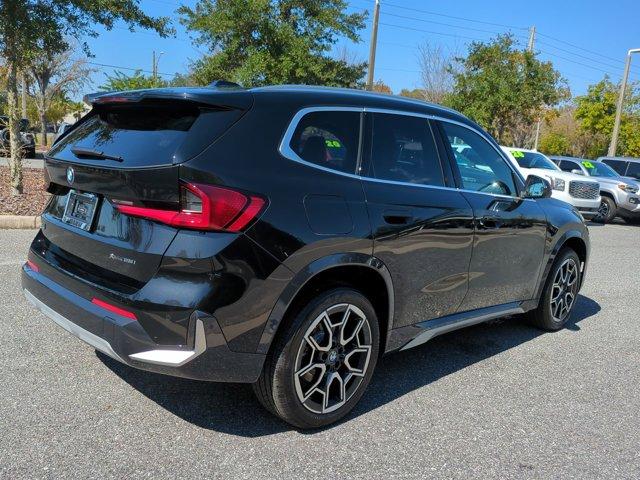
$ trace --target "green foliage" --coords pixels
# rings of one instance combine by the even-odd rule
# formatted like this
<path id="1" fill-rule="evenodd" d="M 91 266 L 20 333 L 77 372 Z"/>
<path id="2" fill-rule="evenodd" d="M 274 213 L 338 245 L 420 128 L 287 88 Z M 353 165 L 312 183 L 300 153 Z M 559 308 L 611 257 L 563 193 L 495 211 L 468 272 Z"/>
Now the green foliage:
<path id="1" fill-rule="evenodd" d="M 533 126 L 541 115 L 544 109 L 557 104 L 568 96 L 568 92 L 560 75 L 549 62 L 541 62 L 534 53 L 517 49 L 514 39 L 509 35 L 502 35 L 487 43 L 474 42 L 470 45 L 467 58 L 457 58 L 460 68 L 459 73 L 454 74 L 454 92 L 446 99 L 445 103 L 465 114 L 476 121 L 503 143 L 522 145 L 531 134 Z"/>
<path id="2" fill-rule="evenodd" d="M 417 88 L 412 90 L 406 89 L 402 89 L 399 94 L 401 96 L 425 101 L 425 93 L 423 89 L 422 89 Z"/>
<path id="3" fill-rule="evenodd" d="M 579 123 L 581 130 L 591 136 L 592 140 L 589 150 L 590 156 L 597 157 L 606 153 L 612 134 L 620 86 L 612 83 L 606 75 L 603 80 L 589 87 L 587 94 L 576 98 L 576 106 L 575 117 Z M 617 155 L 640 156 L 640 93 L 637 85 L 630 85 L 625 94 L 625 101 L 620 128 Z"/>
<path id="4" fill-rule="evenodd" d="M 132 75 L 128 75 L 120 71 L 115 71 L 113 75 L 106 74 L 107 81 L 98 88 L 102 91 L 119 91 L 166 87 L 168 83 L 159 77 L 151 75 L 145 75 L 141 70 L 137 70 Z"/>
<path id="5" fill-rule="evenodd" d="M 571 155 L 571 145 L 569 139 L 561 133 L 555 132 L 550 132 L 540 138 L 539 147 L 540 151 L 548 155 Z"/>
<path id="6" fill-rule="evenodd" d="M 209 48 L 211 54 L 196 61 L 192 64 L 194 82 L 205 85 L 216 79 L 230 80 L 246 86 L 293 83 L 352 87 L 359 85 L 365 71 L 366 63 L 350 64 L 343 59 L 335 59 L 330 56 L 331 50 L 341 36 L 355 42 L 360 40 L 358 31 L 363 28 L 367 13 L 346 13 L 347 2 L 343 0 L 229 0 L 223 1 L 199 0 L 195 7 L 182 6 L 178 11 L 184 26 L 195 35 L 198 43 Z"/>
<path id="7" fill-rule="evenodd" d="M 146 75 L 141 70 L 137 70 L 132 75 L 128 75 L 120 71 L 115 71 L 113 75 L 106 74 L 107 80 L 99 88 L 100 91 L 119 91 L 169 87 L 179 87 L 194 86 L 194 81 L 190 75 L 177 74 L 169 81 L 158 76 Z"/>

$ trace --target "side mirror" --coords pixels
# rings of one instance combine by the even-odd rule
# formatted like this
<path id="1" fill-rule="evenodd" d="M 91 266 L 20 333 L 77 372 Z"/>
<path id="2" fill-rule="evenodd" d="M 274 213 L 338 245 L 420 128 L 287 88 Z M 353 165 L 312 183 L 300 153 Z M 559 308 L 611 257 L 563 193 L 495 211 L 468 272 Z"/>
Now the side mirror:
<path id="1" fill-rule="evenodd" d="M 522 191 L 521 196 L 523 198 L 537 199 L 542 198 L 547 198 L 551 197 L 552 193 L 552 188 L 550 182 L 543 178 L 535 175 L 529 175 L 526 180 L 525 185 Z"/>
<path id="2" fill-rule="evenodd" d="M 578 169 L 572 169 L 571 172 L 573 174 L 580 175 L 584 175 L 584 172 L 582 170 Z"/>

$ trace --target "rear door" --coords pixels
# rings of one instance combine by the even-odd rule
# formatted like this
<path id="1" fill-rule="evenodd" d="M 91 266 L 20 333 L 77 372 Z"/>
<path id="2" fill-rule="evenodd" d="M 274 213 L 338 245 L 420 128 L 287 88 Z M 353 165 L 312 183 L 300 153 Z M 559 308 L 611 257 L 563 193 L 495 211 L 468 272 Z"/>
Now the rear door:
<path id="1" fill-rule="evenodd" d="M 395 302 L 394 327 L 404 326 L 454 313 L 462 301 L 467 291 L 469 262 L 471 258 L 473 231 L 473 211 L 463 195 L 453 187 L 451 171 L 447 162 L 441 163 L 429 119 L 408 114 L 384 113 L 367 113 L 367 129 L 369 133 L 364 149 L 363 184 L 374 236 L 374 255 L 383 261 L 391 273 L 396 297 Z"/>
<path id="2" fill-rule="evenodd" d="M 474 213 L 476 229 L 469 271 L 469 291 L 458 310 L 465 311 L 530 299 L 534 297 L 543 259 L 546 236 L 546 216 L 535 200 L 518 198 L 522 182 L 498 148 L 474 130 L 460 124 L 442 121 L 440 127 L 457 171 L 462 194 L 471 205 Z M 466 146 L 464 150 L 459 149 L 460 144 Z"/>
<path id="3" fill-rule="evenodd" d="M 79 276 L 91 271 L 95 278 L 138 287 L 154 275 L 164 253 L 177 232 L 176 228 L 146 219 L 123 215 L 115 208 L 116 204 L 177 210 L 180 196 L 180 164 L 201 152 L 245 113 L 242 108 L 204 104 L 200 102 L 160 99 L 147 96 L 133 101 L 120 98 L 104 99 L 81 121 L 56 142 L 46 158 L 45 173 L 52 198 L 43 215 L 43 234 L 46 238 L 48 260 Z"/>

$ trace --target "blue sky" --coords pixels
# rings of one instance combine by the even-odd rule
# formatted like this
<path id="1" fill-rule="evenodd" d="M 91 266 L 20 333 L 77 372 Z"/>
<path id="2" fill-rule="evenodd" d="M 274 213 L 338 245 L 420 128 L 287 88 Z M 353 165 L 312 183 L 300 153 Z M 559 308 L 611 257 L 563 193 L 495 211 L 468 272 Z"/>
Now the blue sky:
<path id="1" fill-rule="evenodd" d="M 535 25 L 537 30 L 536 47 L 542 59 L 551 60 L 568 82 L 573 94 L 583 94 L 589 84 L 597 82 L 607 73 L 616 81 L 621 77 L 626 53 L 629 48 L 640 48 L 640 2 L 636 0 L 616 0 L 608 2 L 589 0 L 582 1 L 542 0 L 535 1 L 503 0 L 486 1 L 458 0 L 454 2 L 421 0 L 382 0 L 375 77 L 384 81 L 397 93 L 403 88 L 419 88 L 419 71 L 416 47 L 425 41 L 440 45 L 446 50 L 464 53 L 471 40 L 487 40 L 498 33 L 511 32 L 526 46 L 529 26 Z M 177 31 L 176 37 L 165 39 L 145 30 L 130 33 L 122 24 L 108 32 L 101 30 L 98 38 L 89 40 L 94 63 L 151 70 L 152 52 L 164 52 L 159 61 L 159 71 L 168 78 L 174 73 L 186 71 L 190 61 L 203 55 L 201 47 L 193 46 L 189 36 L 179 24 L 175 12 L 180 4 L 193 5 L 197 0 L 141 0 L 146 13 L 172 17 Z M 370 10 L 369 20 L 358 45 L 341 39 L 336 48 L 345 46 L 360 60 L 367 60 L 374 0 L 350 0 L 349 11 Z M 99 70 L 92 77 L 94 85 L 86 90 L 95 90 L 115 68 L 96 66 Z M 640 55 L 636 55 L 631 74 L 631 80 L 640 80 Z"/>

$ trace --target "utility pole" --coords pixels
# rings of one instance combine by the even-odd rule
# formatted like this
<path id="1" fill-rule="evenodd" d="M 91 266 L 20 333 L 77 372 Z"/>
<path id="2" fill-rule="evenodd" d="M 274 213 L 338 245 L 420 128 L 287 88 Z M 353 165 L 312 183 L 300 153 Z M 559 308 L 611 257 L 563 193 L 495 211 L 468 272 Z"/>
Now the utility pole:
<path id="1" fill-rule="evenodd" d="M 157 71 L 156 54 L 155 49 L 152 53 L 152 77 L 155 79 L 157 76 Z"/>
<path id="2" fill-rule="evenodd" d="M 624 95 L 626 90 L 626 84 L 627 84 L 631 61 L 631 57 L 633 53 L 640 53 L 640 49 L 630 49 L 627 54 L 626 62 L 619 95 L 618 99 L 614 124 L 611 141 L 608 152 L 608 156 L 615 156 L 616 152 L 618 138 L 622 112 L 624 99 Z"/>
<path id="3" fill-rule="evenodd" d="M 369 58 L 368 73 L 366 87 L 367 90 L 372 90 L 373 86 L 374 78 L 375 61 L 377 41 L 377 37 L 379 18 L 380 4 L 380 0 L 376 0 L 374 11 L 374 15 L 371 35 L 370 48 Z"/>
<path id="4" fill-rule="evenodd" d="M 22 70 L 21 75 L 21 100 L 22 114 L 22 118 L 26 119 L 27 117 L 27 95 L 26 78 L 24 73 Z"/>
<path id="5" fill-rule="evenodd" d="M 530 27 L 529 32 L 529 38 L 527 50 L 532 53 L 533 53 L 534 49 L 534 45 L 535 39 L 536 29 L 535 25 Z"/>
<path id="6" fill-rule="evenodd" d="M 536 30 L 535 25 L 530 27 L 529 32 L 529 39 L 528 43 L 527 52 L 534 53 L 535 38 Z M 541 124 L 541 119 L 538 119 L 536 126 L 536 130 L 534 142 L 534 150 L 537 150 L 539 141 L 539 136 Z"/>

